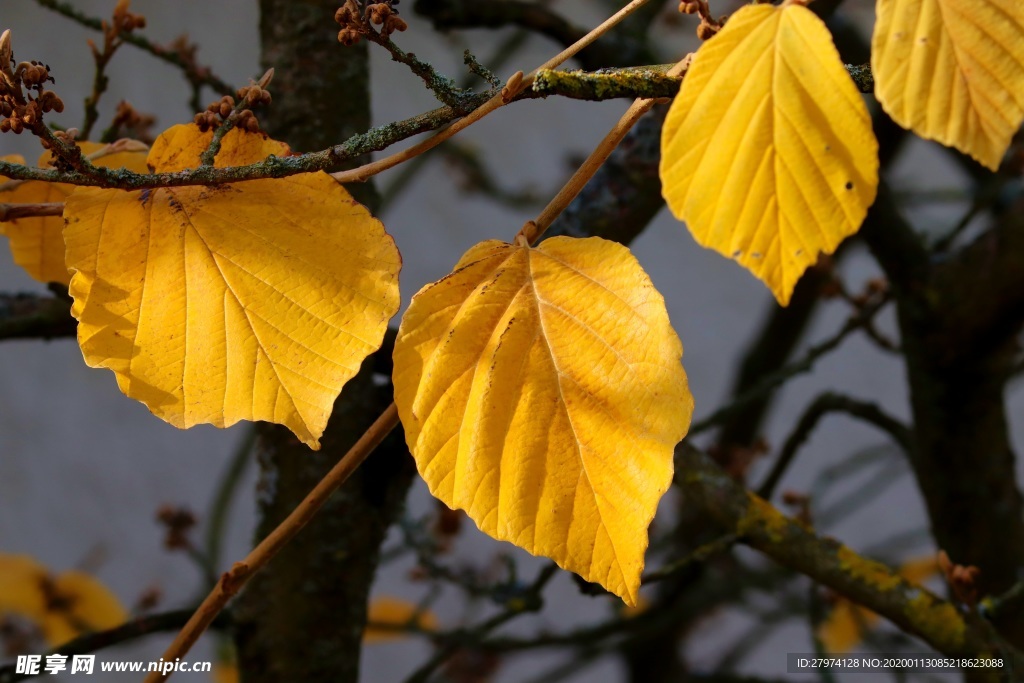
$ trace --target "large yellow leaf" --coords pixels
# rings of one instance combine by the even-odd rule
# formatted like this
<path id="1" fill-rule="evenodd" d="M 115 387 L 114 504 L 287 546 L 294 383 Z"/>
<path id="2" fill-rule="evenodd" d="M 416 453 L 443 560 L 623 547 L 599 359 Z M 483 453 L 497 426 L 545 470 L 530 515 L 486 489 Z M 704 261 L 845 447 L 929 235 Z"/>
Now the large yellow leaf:
<path id="1" fill-rule="evenodd" d="M 806 7 L 793 5 L 747 5 L 733 15 L 722 31 L 699 48 L 663 127 L 661 170 L 664 197 L 675 216 L 687 223 L 697 242 L 739 262 L 767 285 L 782 306 L 787 304 L 798 278 L 819 258 L 819 252 L 831 253 L 845 237 L 857 231 L 875 197 L 878 179 L 877 145 L 864 101 L 846 72 L 824 24 Z"/>
<path id="2" fill-rule="evenodd" d="M 485 533 L 545 557 L 635 604 L 648 541 L 647 529 L 672 478 L 674 445 L 685 435 L 694 407 L 680 360 L 683 348 L 669 322 L 662 297 L 626 247 L 597 238 L 578 239 L 555 237 L 534 248 L 489 240 L 467 251 L 452 274 L 420 291 L 413 299 L 399 329 L 394 356 L 395 401 L 420 472 L 433 494 L 450 507 L 464 509 Z"/>
<path id="3" fill-rule="evenodd" d="M 62 233 L 65 221 L 59 216 L 22 218 L 14 221 L 0 223 L 1 233 L 9 236 L 11 252 L 16 263 L 21 266 L 35 279 L 42 282 L 57 282 L 67 285 L 71 279 L 65 261 L 65 247 Z M 120 141 L 111 145 L 89 142 L 77 143 L 95 165 L 112 168 L 125 168 L 138 173 L 148 173 L 144 145 L 130 141 Z M 0 202 L 22 203 L 64 202 L 75 188 L 71 185 L 38 181 L 26 181 L 14 184 L 8 191 L 0 190 Z M 41 156 L 38 163 L 39 167 L 46 167 L 51 163 L 52 155 L 48 152 Z"/>
<path id="4" fill-rule="evenodd" d="M 72 312 L 79 321 L 78 338 L 88 365 L 113 369 L 123 392 L 145 403 L 155 414 L 181 429 L 205 422 L 224 427 L 242 420 L 263 420 L 284 424 L 315 450 L 341 387 L 357 372 L 363 359 L 380 345 L 387 324 L 398 308 L 399 253 L 381 224 L 326 173 L 313 173 L 277 180 L 262 180 L 226 186 L 124 191 L 80 188 L 65 203 L 67 263 L 75 272 L 69 289 L 75 301 Z M 180 150 L 190 149 L 192 167 L 212 136 L 191 125 L 171 128 L 154 145 L 147 162 L 159 172 L 188 166 Z M 235 129 L 225 136 L 217 166 L 242 165 L 287 152 L 285 145 Z"/>
<path id="5" fill-rule="evenodd" d="M 0 554 L 0 614 L 15 614 L 36 624 L 49 644 L 55 646 L 65 643 L 86 631 L 97 631 L 115 627 L 126 621 L 127 613 L 116 596 L 96 578 L 83 572 L 72 570 L 53 576 L 44 566 L 28 556 Z"/>
<path id="6" fill-rule="evenodd" d="M 1024 118 L 1024 3 L 1019 0 L 879 0 L 872 44 L 872 60 L 876 97 L 896 122 L 920 135 L 958 149 L 995 171 Z"/>

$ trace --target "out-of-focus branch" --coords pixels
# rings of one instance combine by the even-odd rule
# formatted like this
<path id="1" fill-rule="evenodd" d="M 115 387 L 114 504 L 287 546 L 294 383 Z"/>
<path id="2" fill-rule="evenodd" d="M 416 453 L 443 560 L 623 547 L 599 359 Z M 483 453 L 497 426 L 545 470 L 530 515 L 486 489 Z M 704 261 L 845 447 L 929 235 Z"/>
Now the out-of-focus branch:
<path id="1" fill-rule="evenodd" d="M 56 648 L 48 653 L 69 656 L 94 653 L 124 643 L 131 642 L 148 635 L 178 630 L 187 622 L 194 610 L 186 609 L 141 616 L 113 629 L 84 634 Z M 17 672 L 15 664 L 0 667 L 0 683 L 15 683 L 35 676 Z M 211 626 L 215 629 L 225 628 L 230 622 L 230 615 L 223 612 Z"/>
<path id="2" fill-rule="evenodd" d="M 508 26 L 516 26 L 547 37 L 560 45 L 569 46 L 588 33 L 586 29 L 575 25 L 553 10 L 538 3 L 515 0 L 489 0 L 485 2 L 470 0 L 418 0 L 414 5 L 415 12 L 431 20 L 436 30 L 445 31 L 453 29 L 484 28 L 496 29 Z M 605 66 L 645 61 L 640 55 L 646 56 L 645 46 L 640 46 L 634 41 L 625 42 L 608 36 L 577 55 L 576 59 L 585 68 L 599 68 Z"/>
<path id="3" fill-rule="evenodd" d="M 710 521 L 714 521 L 724 531 L 738 534 L 742 542 L 762 552 L 784 566 L 803 574 L 849 599 L 885 617 L 906 632 L 918 636 L 941 653 L 952 656 L 1000 656 L 1005 660 L 1007 671 L 1024 671 L 1024 655 L 1002 640 L 988 623 L 908 581 L 886 566 L 863 557 L 835 540 L 818 536 L 803 524 L 784 515 L 764 500 L 743 488 L 705 454 L 684 442 L 677 451 L 678 482 L 688 506 Z M 1005 672 L 992 670 L 987 680 L 998 681 Z"/>
<path id="4" fill-rule="evenodd" d="M 221 94 L 234 94 L 234 88 L 213 74 L 208 67 L 199 66 L 183 58 L 177 52 L 156 44 L 141 35 L 132 33 L 121 36 L 123 41 L 141 49 L 159 59 L 180 68 L 187 81 L 194 86 L 207 85 Z M 57 0 L 36 0 L 39 5 L 58 13 L 76 22 L 85 27 L 103 32 L 102 20 L 85 14 L 68 3 Z"/>
<path id="5" fill-rule="evenodd" d="M 809 371 L 817 360 L 839 346 L 849 335 L 865 326 L 889 300 L 881 296 L 877 301 L 871 302 L 848 319 L 846 323 L 834 335 L 810 348 L 803 357 L 786 365 L 763 377 L 759 381 L 730 402 L 707 417 L 693 424 L 688 435 L 693 436 L 719 424 L 730 418 L 750 403 L 759 399 L 783 384 L 796 375 Z"/>
<path id="6" fill-rule="evenodd" d="M 76 321 L 70 316 L 70 301 L 61 298 L 42 296 L 31 294 L 0 294 L 0 340 L 23 339 L 43 339 L 68 338 L 76 336 Z"/>
<path id="7" fill-rule="evenodd" d="M 812 401 L 785 442 L 768 476 L 758 490 L 758 495 L 768 500 L 803 443 L 807 440 L 822 418 L 831 413 L 843 413 L 873 425 L 885 432 L 908 454 L 913 448 L 913 435 L 910 428 L 881 410 L 876 404 L 851 398 L 830 392 L 825 392 Z"/>

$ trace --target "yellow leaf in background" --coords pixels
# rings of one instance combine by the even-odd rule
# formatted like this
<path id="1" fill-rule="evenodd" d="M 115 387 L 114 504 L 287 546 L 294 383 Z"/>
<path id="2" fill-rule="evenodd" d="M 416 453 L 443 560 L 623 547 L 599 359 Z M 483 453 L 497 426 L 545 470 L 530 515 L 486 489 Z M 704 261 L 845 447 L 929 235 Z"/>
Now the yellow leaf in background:
<path id="1" fill-rule="evenodd" d="M 99 631 L 115 627 L 127 621 L 128 614 L 114 594 L 95 578 L 82 572 L 72 570 L 57 575 L 53 582 L 53 600 L 50 611 L 43 623 L 43 631 L 50 645 L 57 645 L 68 641 L 78 636 L 84 631 Z"/>
<path id="2" fill-rule="evenodd" d="M 686 433 L 694 406 L 681 363 L 682 345 L 670 325 L 663 298 L 627 248 L 607 240 L 555 237 L 535 249 L 491 240 L 470 248 L 450 275 L 420 291 L 413 299 L 400 327 L 394 353 L 395 400 L 412 454 L 432 493 L 451 508 L 464 509 L 485 533 L 551 559 L 635 605 L 648 541 L 647 529 L 673 476 L 673 447 Z"/>
<path id="3" fill-rule="evenodd" d="M 435 615 L 428 611 L 419 611 L 417 605 L 411 602 L 397 598 L 386 596 L 382 596 L 373 599 L 370 604 L 367 618 L 368 624 L 364 634 L 364 643 L 373 644 L 401 639 L 406 635 L 401 629 L 407 626 L 415 620 L 415 628 L 422 631 L 432 631 L 437 629 L 437 620 Z"/>
<path id="4" fill-rule="evenodd" d="M 699 49 L 670 110 L 662 132 L 661 180 L 666 201 L 675 216 L 686 222 L 697 242 L 741 263 L 770 288 L 781 305 L 787 304 L 796 283 L 807 268 L 818 260 L 819 252 L 832 253 L 843 239 L 857 231 L 875 197 L 878 181 L 877 144 L 864 101 L 846 72 L 825 25 L 807 8 L 797 5 L 773 6 L 747 5 L 732 15 L 724 29 Z"/>
<path id="5" fill-rule="evenodd" d="M 837 654 L 847 653 L 862 641 L 869 630 L 876 626 L 880 619 L 877 614 L 840 596 L 836 600 L 829 614 L 818 627 L 817 636 L 827 652 Z M 903 578 L 912 583 L 919 584 L 938 573 L 939 567 L 935 554 L 912 559 L 901 565 L 897 571 Z"/>
<path id="6" fill-rule="evenodd" d="M 46 601 L 40 587 L 49 575 L 45 567 L 28 556 L 20 555 L 0 554 L 0 614 L 14 614 L 36 621 L 46 612 Z"/>
<path id="7" fill-rule="evenodd" d="M 10 240 L 10 246 L 15 262 L 26 270 L 31 277 L 42 282 L 57 282 L 67 285 L 71 278 L 65 263 L 65 247 L 62 233 L 65 221 L 59 216 L 23 218 L 9 222 L 0 223 L 0 227 Z M 126 168 L 138 173 L 147 173 L 146 153 L 138 148 L 141 143 L 127 144 L 135 141 L 120 141 L 111 145 L 88 142 L 77 143 L 95 165 L 112 168 Z M 24 203 L 64 202 L 75 188 L 71 185 L 38 181 L 24 181 L 6 191 L 0 190 L 0 202 Z M 41 169 L 49 166 L 52 156 L 48 151 L 40 157 L 38 164 Z M 18 163 L 25 163 L 19 157 Z"/>
<path id="8" fill-rule="evenodd" d="M 877 99 L 894 121 L 922 136 L 963 151 L 993 171 L 997 169 L 1013 137 L 1024 121 L 1024 3 L 1019 0 L 878 0 L 872 44 L 872 65 Z"/>
<path id="9" fill-rule="evenodd" d="M 44 566 L 28 556 L 0 554 L 0 614 L 15 614 L 37 624 L 49 645 L 57 646 L 69 641 L 85 632 L 111 629 L 125 622 L 128 615 L 116 596 L 94 577 L 83 572 L 73 570 L 54 576 Z"/>
<path id="10" fill-rule="evenodd" d="M 239 683 L 241 677 L 236 663 L 225 664 L 218 662 L 214 662 L 212 667 L 211 678 L 215 683 Z"/>
<path id="11" fill-rule="evenodd" d="M 874 627 L 879 620 L 879 615 L 848 600 L 839 598 L 833 606 L 828 616 L 818 627 L 817 636 L 826 652 L 836 654 L 846 653 L 862 642 L 868 630 Z"/>
<path id="12" fill-rule="evenodd" d="M 225 186 L 168 188 L 130 192 L 81 187 L 66 201 L 67 266 L 76 271 L 70 285 L 80 345 L 88 365 L 113 369 L 123 393 L 146 404 L 154 414 L 182 429 L 206 422 L 223 428 L 242 420 L 264 420 L 285 425 L 315 450 L 341 388 L 358 370 L 363 359 L 380 345 L 389 320 L 397 310 L 400 255 L 381 224 L 326 173 L 310 173 L 277 180 L 261 180 Z M 212 135 L 192 125 L 172 127 L 155 144 L 147 162 L 159 172 L 187 165 L 177 149 L 192 150 L 191 166 L 199 166 L 198 152 L 206 148 Z M 239 165 L 260 161 L 268 152 L 287 153 L 285 145 L 235 129 L 225 136 L 217 166 Z"/>

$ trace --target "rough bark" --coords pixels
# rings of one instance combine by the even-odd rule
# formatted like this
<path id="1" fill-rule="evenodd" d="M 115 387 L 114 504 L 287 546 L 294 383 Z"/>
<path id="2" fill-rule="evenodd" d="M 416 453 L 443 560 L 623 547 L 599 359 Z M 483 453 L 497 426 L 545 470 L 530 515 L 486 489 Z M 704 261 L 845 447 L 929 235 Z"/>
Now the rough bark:
<path id="1" fill-rule="evenodd" d="M 362 634 L 366 619 L 367 600 L 386 530 L 402 506 L 414 469 L 400 432 L 394 433 L 329 501 L 314 521 L 257 577 L 239 599 L 236 614 L 236 636 L 242 680 L 246 683 L 288 680 L 341 683 L 357 681 Z M 275 67 L 274 105 L 260 120 L 266 131 L 301 151 L 321 148 L 368 128 L 370 120 L 366 45 L 345 48 L 337 42 L 333 14 L 338 4 L 332 0 L 261 0 L 261 36 L 264 67 Z M 259 537 L 263 537 L 279 523 L 338 460 L 391 401 L 391 386 L 376 386 L 372 376 L 373 358 L 342 391 L 318 452 L 312 452 L 281 427 L 262 425 L 258 449 L 261 468 Z M 364 203 L 375 204 L 372 183 L 349 189 Z"/>

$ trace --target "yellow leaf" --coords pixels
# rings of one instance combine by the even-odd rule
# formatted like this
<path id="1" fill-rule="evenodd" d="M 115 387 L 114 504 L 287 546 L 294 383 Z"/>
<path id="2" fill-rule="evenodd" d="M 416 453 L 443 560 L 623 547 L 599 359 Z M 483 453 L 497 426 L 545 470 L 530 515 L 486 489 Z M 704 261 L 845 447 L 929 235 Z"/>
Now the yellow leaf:
<path id="1" fill-rule="evenodd" d="M 68 641 L 87 631 L 99 631 L 115 627 L 125 622 L 128 615 L 118 599 L 110 590 L 95 578 L 82 572 L 71 570 L 56 576 L 52 586 L 54 600 L 42 625 L 45 637 L 51 645 L 58 645 Z"/>
<path id="2" fill-rule="evenodd" d="M 878 180 L 877 144 L 864 101 L 846 72 L 824 24 L 807 8 L 794 4 L 777 7 L 765 4 L 744 6 L 731 17 L 723 30 L 699 49 L 667 117 L 662 136 L 661 176 L 665 198 L 674 215 L 687 223 L 697 242 L 739 262 L 769 287 L 781 305 L 786 305 L 801 274 L 818 260 L 819 252 L 831 253 L 845 237 L 857 231 L 875 197 Z"/>
<path id="3" fill-rule="evenodd" d="M 211 676 L 214 683 L 239 683 L 240 677 L 237 664 L 233 663 L 226 664 L 219 662 L 214 662 L 212 667 Z"/>
<path id="4" fill-rule="evenodd" d="M 878 0 L 872 44 L 872 64 L 877 99 L 894 121 L 923 137 L 951 146 L 969 155 L 992 170 L 997 169 L 1012 139 L 1024 120 L 1024 4 L 1019 0 Z"/>
<path id="5" fill-rule="evenodd" d="M 42 282 L 57 282 L 67 285 L 71 279 L 65 261 L 65 247 L 62 233 L 65 221 L 59 216 L 23 218 L 0 224 L 4 228 L 3 233 L 9 237 L 11 250 L 16 263 L 21 266 L 35 279 Z M 145 153 L 132 145 L 125 149 L 125 143 L 131 141 L 120 141 L 111 145 L 88 142 L 77 143 L 95 165 L 113 168 L 123 167 L 139 173 L 147 173 Z M 75 188 L 71 185 L 38 181 L 26 181 L 17 184 L 7 191 L 0 190 L 0 201 L 14 203 L 64 202 Z M 39 167 L 46 167 L 51 163 L 52 157 L 48 151 L 41 156 L 38 163 Z"/>
<path id="6" fill-rule="evenodd" d="M 416 605 L 408 601 L 388 596 L 382 596 L 373 599 L 369 606 L 367 621 L 368 625 L 364 634 L 364 643 L 372 644 L 402 639 L 405 635 L 401 629 L 413 622 L 416 629 L 423 631 L 431 631 L 437 629 L 437 618 L 431 611 L 420 611 Z"/>
<path id="7" fill-rule="evenodd" d="M 54 576 L 42 565 L 28 556 L 0 554 L 0 614 L 12 613 L 32 621 L 39 627 L 48 643 L 56 647 L 86 632 L 104 630 L 118 626 L 127 619 L 127 613 L 116 596 L 97 579 L 83 572 L 73 570 Z"/>
<path id="8" fill-rule="evenodd" d="M 46 603 L 41 587 L 48 576 L 46 568 L 28 556 L 22 555 L 0 554 L 0 614 L 15 614 L 36 621 L 40 620 L 46 611 Z"/>
<path id="9" fill-rule="evenodd" d="M 839 598 L 833 607 L 828 616 L 818 627 L 817 635 L 823 647 L 827 652 L 837 654 L 847 653 L 862 641 L 867 631 L 872 628 L 878 622 L 879 618 L 877 614 L 843 598 Z"/>
<path id="10" fill-rule="evenodd" d="M 682 347 L 669 322 L 662 297 L 626 247 L 597 238 L 577 239 L 555 237 L 534 249 L 490 240 L 468 250 L 452 274 L 420 291 L 413 299 L 399 329 L 394 356 L 395 401 L 418 468 L 433 494 L 450 507 L 464 509 L 485 533 L 551 559 L 635 605 L 648 540 L 647 529 L 673 475 L 673 450 L 688 428 L 693 406 L 681 360 Z"/>
<path id="11" fill-rule="evenodd" d="M 66 202 L 67 265 L 75 272 L 70 286 L 80 345 L 88 365 L 114 370 L 123 393 L 146 404 L 154 414 L 182 429 L 206 422 L 223 428 L 242 420 L 265 420 L 285 425 L 315 450 L 341 388 L 358 370 L 364 358 L 380 345 L 388 321 L 398 309 L 399 253 L 381 224 L 326 173 L 311 173 L 278 180 L 261 180 L 226 186 L 170 188 L 130 192 L 81 187 Z M 190 125 L 173 127 L 156 142 L 147 162 L 158 172 L 187 166 L 178 149 L 190 149 L 192 167 L 212 136 Z M 235 129 L 225 136 L 218 166 L 239 165 L 259 161 L 270 151 L 286 153 L 285 145 Z"/>

